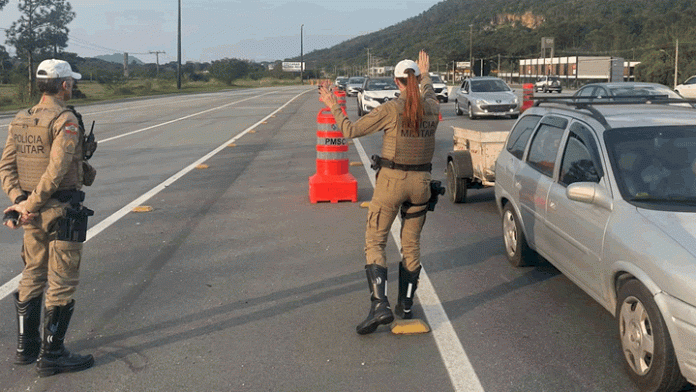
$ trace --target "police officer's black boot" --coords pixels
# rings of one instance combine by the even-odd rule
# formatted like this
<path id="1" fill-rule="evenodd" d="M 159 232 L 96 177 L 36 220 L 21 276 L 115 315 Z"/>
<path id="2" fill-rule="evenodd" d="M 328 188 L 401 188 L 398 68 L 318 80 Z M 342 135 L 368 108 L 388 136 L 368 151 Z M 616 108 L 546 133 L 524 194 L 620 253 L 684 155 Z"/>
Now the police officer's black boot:
<path id="1" fill-rule="evenodd" d="M 386 295 L 387 275 L 387 268 L 374 264 L 365 266 L 368 284 L 371 294 L 371 306 L 370 311 L 366 319 L 356 327 L 357 334 L 368 334 L 374 332 L 380 324 L 388 324 L 392 322 L 394 318 Z"/>
<path id="2" fill-rule="evenodd" d="M 18 293 L 14 293 L 17 316 L 18 338 L 17 350 L 14 363 L 20 365 L 27 365 L 33 363 L 38 356 L 41 345 L 40 327 L 41 321 L 42 295 L 20 303 Z"/>
<path id="3" fill-rule="evenodd" d="M 420 265 L 414 272 L 407 271 L 402 262 L 399 265 L 399 286 L 398 301 L 395 307 L 395 312 L 397 316 L 403 319 L 411 319 L 413 316 L 411 311 L 412 309 L 414 295 L 417 288 L 419 276 L 421 269 Z"/>
<path id="4" fill-rule="evenodd" d="M 92 366 L 94 362 L 92 355 L 83 355 L 71 354 L 64 346 L 64 340 L 70 320 L 74 310 L 75 301 L 73 300 L 65 306 L 55 306 L 46 309 L 44 317 L 44 334 L 38 359 L 36 368 L 39 376 L 48 376 L 62 372 L 71 372 L 83 370 Z"/>

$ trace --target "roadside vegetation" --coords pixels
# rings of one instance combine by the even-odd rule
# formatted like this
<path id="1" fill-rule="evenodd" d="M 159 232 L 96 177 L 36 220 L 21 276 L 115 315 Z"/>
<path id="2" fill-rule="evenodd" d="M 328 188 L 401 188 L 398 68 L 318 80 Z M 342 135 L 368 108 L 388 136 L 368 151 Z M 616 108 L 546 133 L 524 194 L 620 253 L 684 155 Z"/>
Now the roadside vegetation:
<path id="1" fill-rule="evenodd" d="M 216 60 L 209 63 L 188 62 L 180 66 L 181 89 L 177 85 L 177 62 L 162 64 L 147 64 L 120 54 L 124 62 L 114 62 L 93 58 L 83 58 L 74 53 L 67 52 L 69 25 L 76 15 L 68 0 L 18 0 L 16 4 L 22 16 L 7 29 L 2 28 L 6 38 L 5 43 L 15 50 L 12 56 L 5 46 L 0 45 L 0 112 L 13 111 L 36 103 L 39 96 L 36 86 L 34 74 L 39 63 L 48 58 L 62 59 L 69 62 L 74 71 L 83 75 L 73 92 L 73 103 L 77 105 L 92 102 L 164 94 L 207 92 L 244 87 L 257 87 L 296 84 L 301 83 L 298 73 L 282 72 L 281 61 L 261 63 L 231 58 Z M 315 78 L 314 72 L 308 70 L 303 74 L 306 79 Z M 9 4 L 9 0 L 0 0 L 0 10 Z"/>

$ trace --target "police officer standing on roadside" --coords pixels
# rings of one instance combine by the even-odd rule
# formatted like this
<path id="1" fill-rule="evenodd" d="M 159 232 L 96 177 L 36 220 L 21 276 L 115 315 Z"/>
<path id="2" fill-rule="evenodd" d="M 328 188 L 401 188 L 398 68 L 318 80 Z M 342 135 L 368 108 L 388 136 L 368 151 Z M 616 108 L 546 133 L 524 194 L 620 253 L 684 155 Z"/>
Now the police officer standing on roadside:
<path id="1" fill-rule="evenodd" d="M 74 85 L 81 75 L 72 71 L 68 62 L 53 59 L 42 61 L 37 70 L 37 85 L 42 94 L 40 103 L 30 109 L 19 112 L 10 124 L 7 141 L 0 162 L 0 179 L 3 189 L 14 204 L 5 210 L 5 225 L 13 229 L 24 227 L 22 254 L 24 268 L 15 299 L 18 330 L 18 345 L 14 364 L 30 364 L 37 360 L 36 369 L 40 376 L 86 369 L 94 364 L 93 356 L 72 354 L 66 350 L 63 343 L 74 308 L 75 302 L 72 298 L 78 283 L 82 247 L 86 237 L 87 219 L 93 212 L 81 205 L 84 198 L 83 185 L 91 185 L 96 172 L 86 161 L 94 151 L 97 143 L 86 143 L 84 127 L 80 115 L 65 103 L 71 98 Z M 41 335 L 41 312 L 44 301 L 43 335 Z"/>
<path id="2" fill-rule="evenodd" d="M 389 231 L 399 211 L 403 219 L 401 234 L 403 260 L 399 263 L 399 294 L 395 311 L 398 317 L 412 319 L 411 309 L 420 271 L 420 235 L 431 198 L 431 161 L 434 153 L 435 133 L 439 120 L 439 104 L 429 76 L 429 56 L 421 50 L 418 61 L 404 60 L 396 65 L 394 73 L 395 81 L 400 90 L 400 98 L 382 104 L 354 123 L 345 116 L 335 98 L 326 85 L 320 87 L 320 98 L 330 109 L 345 138 L 356 138 L 380 131 L 384 131 L 381 156 L 373 156 L 373 166 L 378 172 L 373 197 L 370 203 L 366 231 L 366 273 L 371 296 L 371 306 L 368 317 L 356 327 L 358 334 L 368 334 L 374 332 L 380 324 L 390 324 L 394 318 L 387 297 L 387 266 L 385 249 Z"/>

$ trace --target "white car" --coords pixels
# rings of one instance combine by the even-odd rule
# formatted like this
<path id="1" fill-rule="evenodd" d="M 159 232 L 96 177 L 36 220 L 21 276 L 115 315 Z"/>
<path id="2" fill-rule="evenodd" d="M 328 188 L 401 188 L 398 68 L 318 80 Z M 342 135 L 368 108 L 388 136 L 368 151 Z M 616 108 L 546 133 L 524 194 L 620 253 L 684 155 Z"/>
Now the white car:
<path id="1" fill-rule="evenodd" d="M 385 102 L 398 98 L 400 91 L 395 83 L 393 78 L 389 77 L 380 77 L 376 78 L 369 78 L 365 80 L 362 88 L 358 92 L 357 97 L 358 115 L 361 116 L 368 113 L 375 108 Z"/>
<path id="2" fill-rule="evenodd" d="M 681 84 L 680 84 L 675 87 L 675 91 L 682 96 L 686 98 L 696 98 L 696 76 L 692 76 L 689 78 Z"/>
<path id="3" fill-rule="evenodd" d="M 362 87 L 364 82 L 366 78 L 361 76 L 354 77 L 350 77 L 347 82 L 345 90 L 347 96 L 356 96 Z"/>
<path id="4" fill-rule="evenodd" d="M 439 101 L 446 103 L 448 102 L 448 88 L 446 84 L 439 75 L 430 72 L 430 77 L 432 81 L 435 92 Z"/>

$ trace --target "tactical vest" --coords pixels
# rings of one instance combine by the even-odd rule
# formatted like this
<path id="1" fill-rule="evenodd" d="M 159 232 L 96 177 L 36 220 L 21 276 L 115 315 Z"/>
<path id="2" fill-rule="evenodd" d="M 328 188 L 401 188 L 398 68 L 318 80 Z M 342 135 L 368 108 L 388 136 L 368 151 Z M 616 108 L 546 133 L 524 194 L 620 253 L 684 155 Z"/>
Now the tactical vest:
<path id="1" fill-rule="evenodd" d="M 405 101 L 399 100 L 399 117 L 396 122 L 397 126 L 395 132 L 386 132 L 383 140 L 382 157 L 392 161 L 398 164 L 411 165 L 419 165 L 431 163 L 433 157 L 435 144 L 435 132 L 439 122 L 439 113 L 432 113 L 432 110 L 423 101 L 425 113 L 417 131 L 411 127 L 407 127 L 403 122 L 403 118 L 401 114 L 403 112 Z"/>
<path id="2" fill-rule="evenodd" d="M 16 146 L 16 161 L 21 190 L 32 192 L 37 186 L 49 163 L 51 149 L 54 138 L 53 125 L 55 121 L 64 111 L 59 107 L 53 108 L 43 108 L 39 110 L 32 109 L 19 112 L 9 126 Z M 80 189 L 82 185 L 81 181 L 82 175 L 82 155 L 80 142 L 77 146 L 68 170 L 56 190 L 67 190 Z M 85 130 L 80 129 L 80 141 Z"/>

